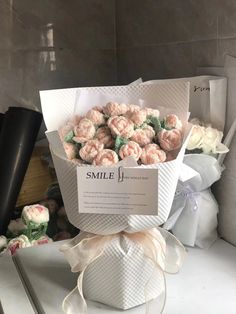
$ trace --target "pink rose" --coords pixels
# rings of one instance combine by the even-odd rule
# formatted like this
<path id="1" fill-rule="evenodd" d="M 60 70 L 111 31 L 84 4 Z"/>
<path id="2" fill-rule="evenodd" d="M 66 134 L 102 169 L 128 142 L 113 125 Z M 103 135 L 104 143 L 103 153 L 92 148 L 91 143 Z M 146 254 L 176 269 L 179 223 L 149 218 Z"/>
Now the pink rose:
<path id="1" fill-rule="evenodd" d="M 147 118 L 147 115 L 145 110 L 136 110 L 132 111 L 128 111 L 127 113 L 127 116 L 135 125 L 139 126 L 143 124 Z"/>
<path id="2" fill-rule="evenodd" d="M 144 108 L 144 109 L 146 112 L 147 116 L 153 116 L 159 118 L 160 116 L 160 111 L 158 109 L 148 108 Z"/>
<path id="3" fill-rule="evenodd" d="M 65 137 L 68 133 L 74 129 L 74 126 L 71 124 L 67 124 L 65 125 L 58 130 L 58 131 L 61 141 L 64 141 Z"/>
<path id="4" fill-rule="evenodd" d="M 182 123 L 180 119 L 174 114 L 170 114 L 166 116 L 164 120 L 165 120 L 165 124 L 166 128 L 171 129 L 178 129 L 182 130 Z"/>
<path id="5" fill-rule="evenodd" d="M 130 139 L 133 141 L 137 142 L 141 147 L 151 143 L 153 140 L 155 136 L 155 132 L 152 127 L 147 125 L 146 127 L 138 129 L 136 129 Z"/>
<path id="6" fill-rule="evenodd" d="M 128 108 L 128 106 L 127 105 L 122 103 L 120 104 L 114 102 L 110 102 L 106 104 L 106 105 L 103 109 L 104 114 L 108 115 L 109 116 L 116 116 L 123 115 L 127 112 Z"/>
<path id="7" fill-rule="evenodd" d="M 118 157 L 117 153 L 114 151 L 109 149 L 105 149 L 101 151 L 97 154 L 97 155 L 93 161 L 93 165 L 100 166 L 109 166 L 118 163 L 119 160 Z"/>
<path id="8" fill-rule="evenodd" d="M 132 156 L 137 162 L 141 156 L 142 150 L 138 143 L 137 143 L 133 141 L 130 141 L 126 144 L 122 145 L 119 151 L 119 156 L 123 159 L 127 157 Z"/>
<path id="9" fill-rule="evenodd" d="M 99 126 L 103 124 L 105 124 L 105 119 L 103 114 L 97 110 L 92 109 L 88 111 L 86 115 L 86 118 L 92 121 L 95 126 Z"/>
<path id="10" fill-rule="evenodd" d="M 68 159 L 72 160 L 72 159 L 76 158 L 76 149 L 75 145 L 74 145 L 70 143 L 63 142 L 63 146 Z"/>
<path id="11" fill-rule="evenodd" d="M 80 149 L 79 153 L 81 158 L 85 161 L 89 163 L 93 163 L 92 162 L 99 152 L 103 150 L 104 146 L 99 140 L 95 139 L 96 140 L 90 140 Z"/>
<path id="12" fill-rule="evenodd" d="M 165 161 L 166 159 L 166 155 L 164 151 L 160 149 L 160 147 L 156 144 L 149 144 L 145 146 L 142 151 L 141 158 L 142 163 L 146 165 L 151 164 L 161 163 Z"/>
<path id="13" fill-rule="evenodd" d="M 117 136 L 117 135 L 128 139 L 129 138 L 133 135 L 134 131 L 134 125 L 132 121 L 123 116 L 113 116 L 115 117 L 110 117 L 107 123 L 109 128 L 111 129 L 112 134 Z"/>
<path id="14" fill-rule="evenodd" d="M 74 127 L 74 131 L 75 137 L 73 137 L 73 140 L 76 142 L 83 143 L 93 138 L 95 134 L 96 130 L 94 125 L 91 120 L 87 119 L 88 118 L 83 118 L 79 123 L 79 124 Z"/>
<path id="15" fill-rule="evenodd" d="M 163 149 L 166 151 L 171 151 L 177 149 L 181 146 L 182 142 L 182 132 L 178 129 L 174 129 L 170 130 L 162 130 L 162 131 L 158 133 L 157 137 L 161 147 Z"/>
<path id="16" fill-rule="evenodd" d="M 113 146 L 114 146 L 114 140 L 113 138 L 110 130 L 109 127 L 105 126 L 107 127 L 102 127 L 98 128 L 98 129 L 95 136 L 101 143 L 103 143 L 105 148 L 109 148 Z"/>
<path id="17" fill-rule="evenodd" d="M 46 235 L 42 236 L 38 239 L 36 240 L 34 240 L 32 241 L 32 245 L 34 246 L 38 245 L 42 245 L 47 244 L 53 242 L 51 238 L 50 238 Z"/>

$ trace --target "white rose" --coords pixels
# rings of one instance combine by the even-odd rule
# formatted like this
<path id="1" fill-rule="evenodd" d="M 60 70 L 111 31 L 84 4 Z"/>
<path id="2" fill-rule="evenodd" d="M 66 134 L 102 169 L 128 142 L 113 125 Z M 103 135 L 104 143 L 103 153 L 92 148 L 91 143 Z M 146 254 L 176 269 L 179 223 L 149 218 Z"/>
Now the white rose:
<path id="1" fill-rule="evenodd" d="M 204 153 L 207 154 L 211 153 L 215 154 L 217 150 L 217 148 L 220 144 L 223 136 L 223 133 L 222 132 L 210 127 L 206 127 L 208 128 L 205 128 L 205 133 L 201 147 Z"/>
<path id="2" fill-rule="evenodd" d="M 34 204 L 36 205 L 32 205 L 26 206 L 24 207 L 22 213 L 22 218 L 27 222 L 32 222 L 37 224 L 46 223 L 49 221 L 49 213 L 48 208 L 38 204 Z"/>
<path id="3" fill-rule="evenodd" d="M 0 251 L 2 251 L 7 245 L 7 238 L 6 237 L 2 235 L 1 237 L 0 235 Z"/>
<path id="4" fill-rule="evenodd" d="M 198 125 L 194 125 L 196 126 L 193 126 L 192 132 L 187 145 L 187 149 L 190 150 L 197 149 L 201 148 L 201 147 L 205 133 L 205 128 Z"/>
<path id="5" fill-rule="evenodd" d="M 31 244 L 27 236 L 23 235 L 20 236 L 15 238 L 11 240 L 8 244 L 7 249 L 7 253 L 13 255 L 15 254 L 18 249 L 23 248 L 30 247 L 31 245 Z"/>

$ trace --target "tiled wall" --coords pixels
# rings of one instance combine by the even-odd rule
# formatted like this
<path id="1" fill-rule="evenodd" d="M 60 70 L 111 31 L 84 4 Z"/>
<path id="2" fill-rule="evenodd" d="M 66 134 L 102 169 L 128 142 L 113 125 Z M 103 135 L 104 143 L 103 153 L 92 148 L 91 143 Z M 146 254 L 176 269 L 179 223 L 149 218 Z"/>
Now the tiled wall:
<path id="1" fill-rule="evenodd" d="M 6 105 L 14 103 L 9 97 L 22 98 L 39 106 L 38 90 L 56 88 L 92 85 L 102 85 L 119 83 L 123 84 L 128 83 L 141 76 L 145 79 L 187 76 L 195 75 L 197 66 L 222 65 L 225 53 L 236 55 L 236 0 L 69 0 L 0 0 L 0 109 Z"/>
<path id="2" fill-rule="evenodd" d="M 62 0 L 0 0 L 0 109 L 14 103 L 9 97 L 19 98 L 23 97 L 27 101 L 39 105 L 38 89 L 46 89 L 79 86 L 114 84 L 116 80 L 115 0 L 72 0 L 68 1 Z"/>
<path id="3" fill-rule="evenodd" d="M 223 65 L 225 54 L 230 54 L 236 56 L 236 0 L 116 0 L 116 9 L 117 41 L 118 75 L 118 83 L 126 83 L 141 76 L 145 79 L 178 77 L 185 76 L 193 76 L 196 72 L 196 68 L 200 66 L 219 66 Z"/>

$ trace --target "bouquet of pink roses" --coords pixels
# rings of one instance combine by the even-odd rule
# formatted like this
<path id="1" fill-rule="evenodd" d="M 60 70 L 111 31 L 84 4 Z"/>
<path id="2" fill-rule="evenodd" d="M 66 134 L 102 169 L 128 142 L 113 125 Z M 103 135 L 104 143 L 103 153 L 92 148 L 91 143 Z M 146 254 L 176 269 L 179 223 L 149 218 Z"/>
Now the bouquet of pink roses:
<path id="1" fill-rule="evenodd" d="M 85 116 L 75 116 L 68 120 L 66 124 L 59 129 L 59 133 L 68 158 L 78 164 L 90 164 L 98 166 L 109 166 L 115 164 L 128 157 L 132 157 L 140 164 L 146 165 L 159 163 L 175 159 L 182 144 L 183 136 L 183 125 L 180 119 L 174 114 L 169 114 L 161 119 L 159 109 L 143 108 L 137 105 L 130 105 L 122 103 L 109 102 L 103 107 L 96 106 L 89 110 Z"/>

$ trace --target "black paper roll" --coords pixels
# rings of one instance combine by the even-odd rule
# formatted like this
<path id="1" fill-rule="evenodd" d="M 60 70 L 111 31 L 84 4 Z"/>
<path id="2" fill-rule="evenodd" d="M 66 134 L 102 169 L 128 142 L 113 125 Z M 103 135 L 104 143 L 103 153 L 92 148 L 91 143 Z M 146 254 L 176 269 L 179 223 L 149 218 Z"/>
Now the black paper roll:
<path id="1" fill-rule="evenodd" d="M 2 113 L 0 113 L 0 133 L 1 131 L 1 130 L 4 118 L 4 114 Z"/>
<path id="2" fill-rule="evenodd" d="M 0 235 L 5 234 L 14 208 L 18 197 L 31 156 L 39 129 L 42 121 L 42 114 L 38 112 L 24 108 L 18 107 L 10 107 L 5 114 L 0 135 Z"/>

